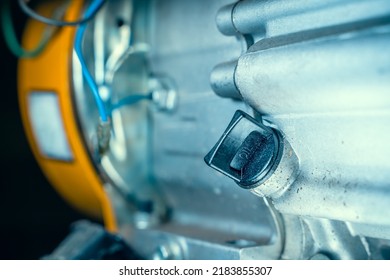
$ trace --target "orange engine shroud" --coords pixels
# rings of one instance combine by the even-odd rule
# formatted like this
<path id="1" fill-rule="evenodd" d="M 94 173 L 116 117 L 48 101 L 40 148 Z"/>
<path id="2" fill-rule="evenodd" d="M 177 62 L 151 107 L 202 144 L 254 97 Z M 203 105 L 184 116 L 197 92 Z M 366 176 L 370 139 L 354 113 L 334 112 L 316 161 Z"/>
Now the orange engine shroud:
<path id="1" fill-rule="evenodd" d="M 18 66 L 18 91 L 21 114 L 26 134 L 33 153 L 41 168 L 51 184 L 64 199 L 78 210 L 93 217 L 103 220 L 107 229 L 111 231 L 116 231 L 116 223 L 113 210 L 109 199 L 103 187 L 103 183 L 94 166 L 84 144 L 80 128 L 77 123 L 76 114 L 72 98 L 72 57 L 75 27 L 62 27 L 52 39 L 42 54 L 35 58 L 21 59 Z M 40 153 L 29 116 L 29 107 L 28 96 L 33 91 L 54 92 L 58 98 L 61 116 L 69 145 L 73 155 L 73 161 L 63 161 L 56 159 L 52 159 Z M 34 20 L 30 20 L 26 27 L 23 38 L 23 44 L 26 49 L 30 49 L 34 47 L 39 39 L 45 25 Z M 64 19 L 71 21 L 79 17 L 83 7 L 83 1 L 72 1 Z M 39 12 L 49 16 L 56 3 L 50 3 L 40 7 Z"/>

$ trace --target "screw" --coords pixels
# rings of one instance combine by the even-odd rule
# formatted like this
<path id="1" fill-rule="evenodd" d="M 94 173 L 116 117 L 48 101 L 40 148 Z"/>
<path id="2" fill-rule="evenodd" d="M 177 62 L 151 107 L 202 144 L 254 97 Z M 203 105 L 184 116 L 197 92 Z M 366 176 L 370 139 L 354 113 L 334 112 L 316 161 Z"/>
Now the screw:
<path id="1" fill-rule="evenodd" d="M 177 243 L 175 242 L 171 242 L 159 246 L 152 255 L 151 259 L 156 260 L 176 260 L 183 259 L 183 254 L 181 246 Z"/>
<path id="2" fill-rule="evenodd" d="M 158 78 L 154 77 L 149 81 L 152 94 L 152 100 L 158 109 L 162 111 L 173 111 L 177 106 L 178 96 L 174 84 L 172 80 L 165 77 Z"/>

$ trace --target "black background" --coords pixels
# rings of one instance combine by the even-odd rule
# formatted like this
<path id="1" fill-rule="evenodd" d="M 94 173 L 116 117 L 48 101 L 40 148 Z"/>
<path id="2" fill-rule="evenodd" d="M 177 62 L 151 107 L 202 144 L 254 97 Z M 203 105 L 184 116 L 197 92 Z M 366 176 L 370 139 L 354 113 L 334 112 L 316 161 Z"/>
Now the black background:
<path id="1" fill-rule="evenodd" d="M 17 84 L 17 58 L 12 55 L 5 45 L 2 32 L 1 34 L 0 47 L 1 68 L 0 101 L 0 153 L 1 157 L 0 172 L 0 259 L 37 259 L 51 252 L 69 232 L 69 225 L 74 221 L 84 218 L 81 214 L 70 208 L 54 190 L 47 181 L 37 164 L 29 148 L 24 132 L 18 107 Z M 16 32 L 21 37 L 26 19 L 15 3 L 17 1 L 13 1 L 12 12 Z"/>

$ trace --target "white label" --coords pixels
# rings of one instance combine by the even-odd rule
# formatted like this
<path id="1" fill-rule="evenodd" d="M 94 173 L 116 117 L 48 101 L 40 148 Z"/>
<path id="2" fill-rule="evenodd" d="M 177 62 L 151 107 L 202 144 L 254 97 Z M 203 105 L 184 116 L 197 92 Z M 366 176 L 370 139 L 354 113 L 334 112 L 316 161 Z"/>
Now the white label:
<path id="1" fill-rule="evenodd" d="M 35 138 L 41 154 L 49 158 L 60 160 L 69 161 L 73 159 L 73 155 L 70 147 L 60 111 L 59 101 L 57 94 L 53 92 L 36 91 L 30 93 L 28 98 L 29 110 L 29 116 Z"/>

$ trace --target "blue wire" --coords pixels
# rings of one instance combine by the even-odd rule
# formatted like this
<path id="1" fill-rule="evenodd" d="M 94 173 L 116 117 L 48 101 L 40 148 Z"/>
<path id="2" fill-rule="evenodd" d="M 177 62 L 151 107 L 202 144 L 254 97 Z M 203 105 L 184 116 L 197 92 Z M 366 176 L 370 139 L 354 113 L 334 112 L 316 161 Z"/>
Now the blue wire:
<path id="1" fill-rule="evenodd" d="M 84 24 L 80 24 L 76 33 L 75 43 L 74 47 L 82 68 L 82 73 L 85 80 L 87 84 L 91 90 L 97 106 L 100 117 L 103 122 L 108 122 L 108 115 L 103 101 L 99 94 L 98 87 L 94 79 L 88 69 L 82 53 L 82 45 L 83 39 L 87 24 L 83 23 Z M 94 0 L 91 4 L 87 9 L 84 15 L 87 18 L 93 15 L 96 11 L 103 4 L 104 0 Z"/>
<path id="2" fill-rule="evenodd" d="M 112 105 L 112 107 L 111 111 L 113 111 L 120 108 L 124 106 L 127 106 L 135 104 L 142 100 L 151 100 L 152 98 L 152 94 L 148 93 L 150 94 L 145 95 L 141 94 L 135 94 L 125 97 L 117 102 L 117 103 Z"/>

